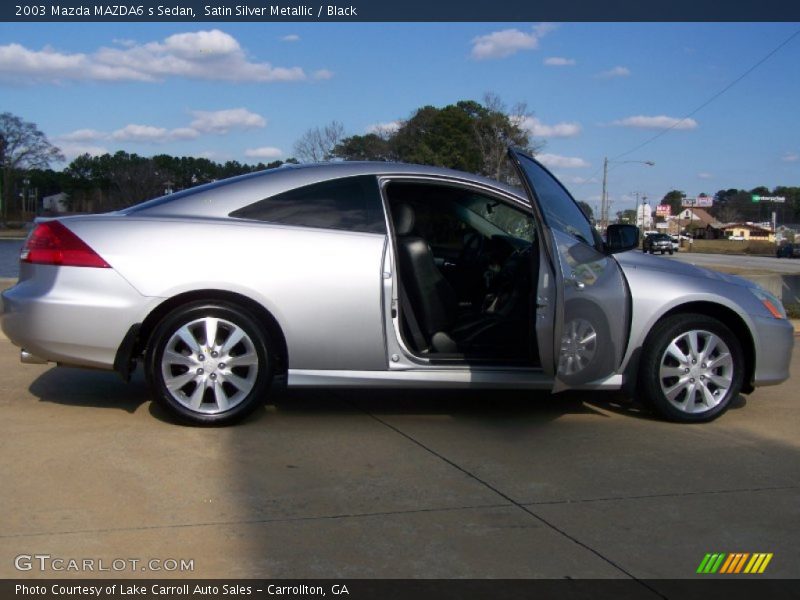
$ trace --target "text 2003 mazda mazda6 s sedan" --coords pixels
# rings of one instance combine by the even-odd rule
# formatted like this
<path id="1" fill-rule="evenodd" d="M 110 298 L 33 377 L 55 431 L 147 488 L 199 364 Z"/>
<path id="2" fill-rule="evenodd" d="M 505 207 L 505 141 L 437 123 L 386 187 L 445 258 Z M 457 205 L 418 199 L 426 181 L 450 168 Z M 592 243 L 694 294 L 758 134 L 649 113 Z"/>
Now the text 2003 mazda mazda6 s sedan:
<path id="1" fill-rule="evenodd" d="M 281 168 L 214 183 L 153 200 L 116 213 L 40 221 L 22 250 L 20 283 L 4 293 L 3 331 L 22 349 L 22 362 L 44 362 L 118 370 L 126 379 L 141 360 L 155 399 L 178 418 L 198 423 L 225 423 L 244 416 L 267 398 L 272 378 L 285 376 L 288 386 L 501 387 L 536 389 L 627 389 L 670 420 L 705 421 L 720 415 L 739 392 L 786 380 L 794 334 L 779 299 L 745 280 L 637 253 L 638 231 L 632 226 L 611 226 L 604 243 L 564 187 L 538 162 L 513 150 L 509 153 L 526 191 L 464 173 L 428 167 L 387 163 L 346 163 Z"/>

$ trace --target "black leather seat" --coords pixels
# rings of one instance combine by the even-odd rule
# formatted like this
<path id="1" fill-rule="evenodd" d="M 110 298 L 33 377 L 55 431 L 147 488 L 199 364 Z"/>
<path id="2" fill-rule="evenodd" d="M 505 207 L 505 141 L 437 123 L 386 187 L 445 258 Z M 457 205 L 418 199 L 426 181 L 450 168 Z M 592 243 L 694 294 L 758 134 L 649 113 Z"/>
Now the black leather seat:
<path id="1" fill-rule="evenodd" d="M 414 233 L 415 213 L 410 204 L 400 203 L 392 209 L 397 245 L 400 283 L 412 305 L 413 312 L 425 341 L 431 350 L 442 353 L 465 353 L 480 342 L 481 337 L 485 337 L 498 321 L 497 316 L 492 314 L 462 315 L 459 310 L 457 294 L 436 265 L 433 254 L 427 241 Z M 416 348 L 420 352 L 426 348 Z"/>

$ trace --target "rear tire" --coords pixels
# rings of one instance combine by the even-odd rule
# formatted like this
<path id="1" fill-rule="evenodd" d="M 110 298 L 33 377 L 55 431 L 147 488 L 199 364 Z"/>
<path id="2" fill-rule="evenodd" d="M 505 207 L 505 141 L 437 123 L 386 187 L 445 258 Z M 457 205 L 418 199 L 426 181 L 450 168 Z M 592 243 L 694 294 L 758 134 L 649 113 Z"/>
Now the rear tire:
<path id="1" fill-rule="evenodd" d="M 273 362 L 269 336 L 250 313 L 234 305 L 222 302 L 196 302 L 174 310 L 165 317 L 155 330 L 148 345 L 145 362 L 146 374 L 154 399 L 172 415 L 184 422 L 202 425 L 224 425 L 241 419 L 263 404 L 273 373 Z"/>
<path id="2" fill-rule="evenodd" d="M 666 318 L 655 326 L 644 344 L 639 373 L 639 390 L 642 400 L 664 418 L 678 422 L 704 422 L 714 420 L 727 409 L 732 399 L 738 395 L 742 385 L 744 369 L 743 353 L 739 341 L 726 325 L 714 318 L 698 314 L 680 314 Z"/>

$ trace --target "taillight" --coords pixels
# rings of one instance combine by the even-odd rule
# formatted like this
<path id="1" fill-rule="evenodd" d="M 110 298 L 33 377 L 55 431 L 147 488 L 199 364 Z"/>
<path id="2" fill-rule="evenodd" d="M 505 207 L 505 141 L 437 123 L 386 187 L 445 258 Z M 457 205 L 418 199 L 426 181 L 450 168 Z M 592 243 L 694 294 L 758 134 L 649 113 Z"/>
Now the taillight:
<path id="1" fill-rule="evenodd" d="M 64 266 L 70 266 L 104 268 L 110 268 L 109 264 L 81 239 L 60 222 L 56 221 L 47 221 L 37 225 L 31 233 L 22 249 L 20 256 L 20 261 L 35 264 L 46 264 Z"/>

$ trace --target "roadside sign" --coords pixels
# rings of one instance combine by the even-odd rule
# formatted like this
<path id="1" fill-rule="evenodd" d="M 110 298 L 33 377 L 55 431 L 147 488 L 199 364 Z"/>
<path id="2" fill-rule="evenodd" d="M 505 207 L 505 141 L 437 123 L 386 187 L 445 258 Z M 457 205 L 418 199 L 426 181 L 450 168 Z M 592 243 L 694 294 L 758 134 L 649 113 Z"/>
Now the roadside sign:
<path id="1" fill-rule="evenodd" d="M 656 217 L 666 217 L 671 215 L 671 205 L 658 205 L 656 208 Z"/>
<path id="2" fill-rule="evenodd" d="M 751 198 L 753 203 L 766 202 L 785 203 L 786 199 L 784 196 L 764 196 L 752 194 Z"/>
<path id="3" fill-rule="evenodd" d="M 682 207 L 709 207 L 713 206 L 713 197 L 709 196 L 699 196 L 695 198 L 686 198 L 686 197 L 682 199 Z"/>

